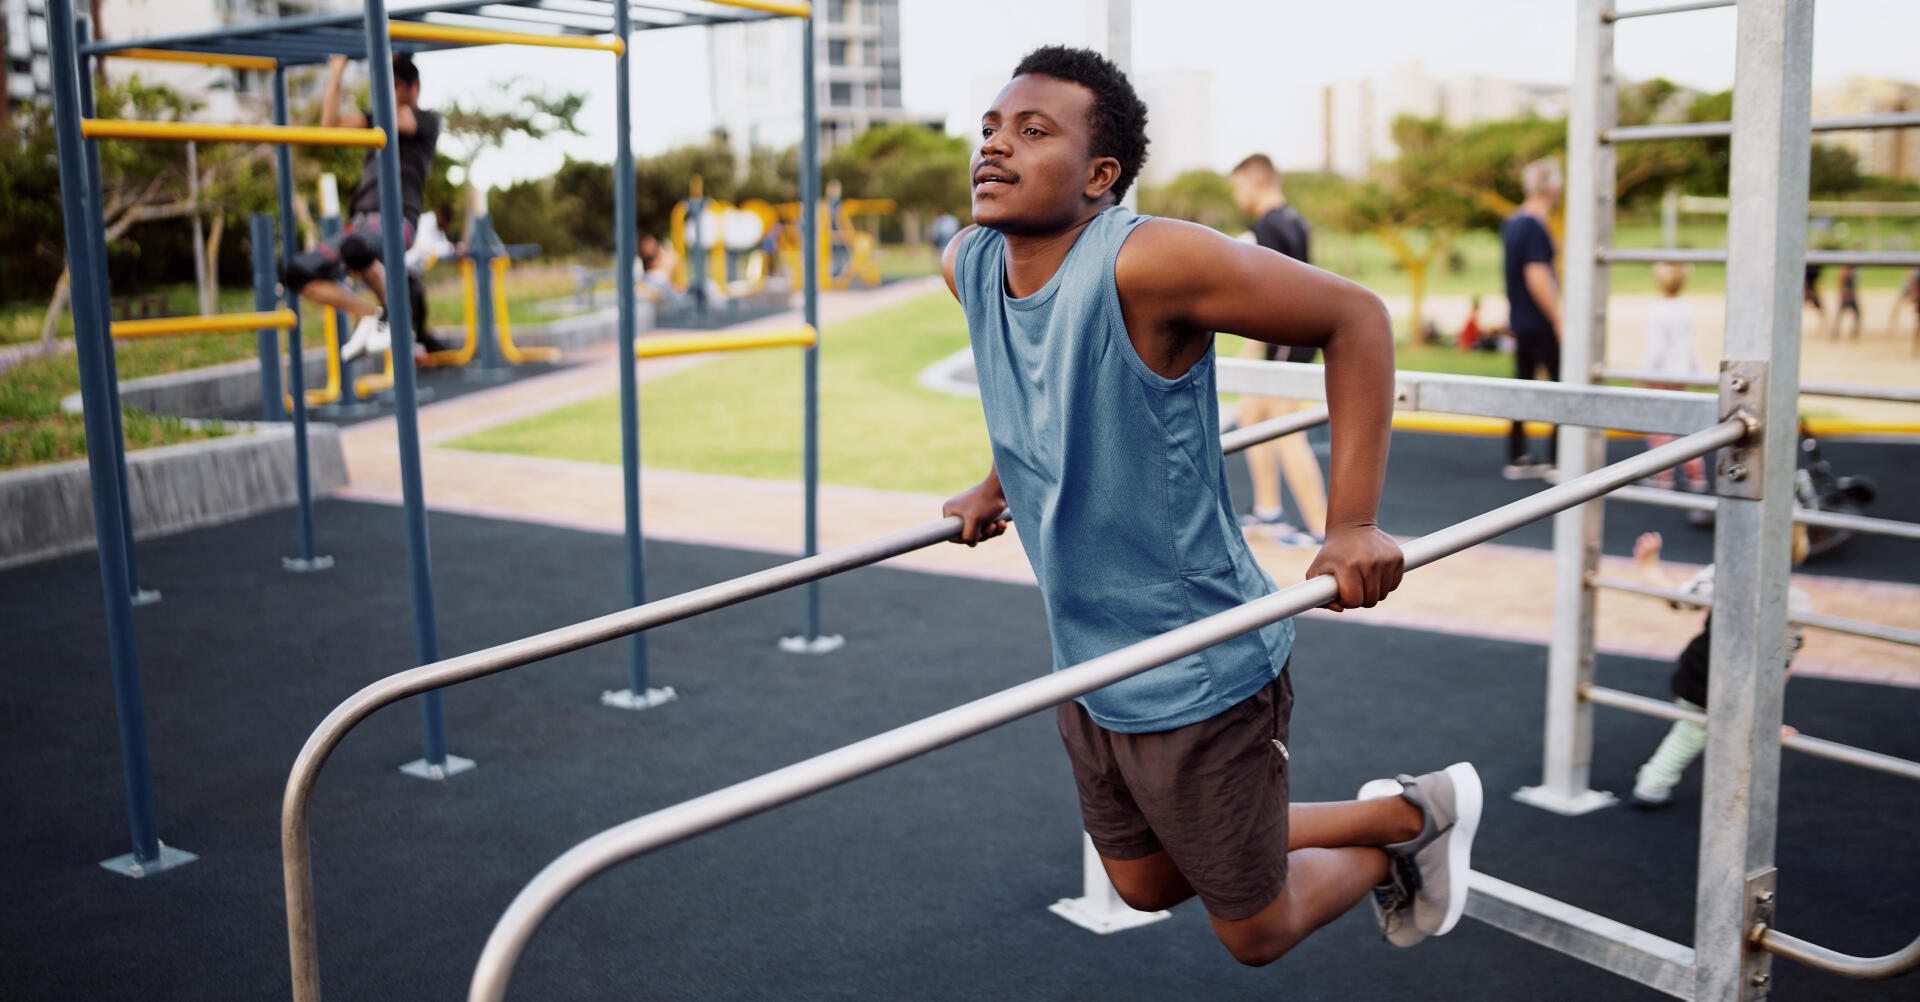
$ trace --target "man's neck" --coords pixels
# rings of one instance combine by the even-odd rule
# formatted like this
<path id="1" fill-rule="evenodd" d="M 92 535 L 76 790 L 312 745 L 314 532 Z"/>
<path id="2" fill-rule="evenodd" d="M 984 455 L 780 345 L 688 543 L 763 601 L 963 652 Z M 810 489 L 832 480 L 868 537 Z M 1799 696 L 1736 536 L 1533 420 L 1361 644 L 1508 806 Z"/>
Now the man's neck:
<path id="1" fill-rule="evenodd" d="M 1543 196 L 1527 197 L 1522 203 L 1519 210 L 1544 221 L 1549 218 L 1553 203 L 1553 199 Z"/>
<path id="2" fill-rule="evenodd" d="M 1071 223 L 1059 230 L 1045 233 L 1005 234 L 1005 269 L 1007 293 L 1017 298 L 1028 296 L 1040 290 L 1054 275 L 1081 234 L 1095 216 L 1110 207 L 1111 203 L 1102 203 L 1085 211 Z"/>
<path id="3" fill-rule="evenodd" d="M 1255 204 L 1255 210 L 1253 214 L 1256 218 L 1262 217 L 1270 212 L 1283 207 L 1287 204 L 1286 198 L 1279 192 L 1268 192 L 1261 195 Z"/>

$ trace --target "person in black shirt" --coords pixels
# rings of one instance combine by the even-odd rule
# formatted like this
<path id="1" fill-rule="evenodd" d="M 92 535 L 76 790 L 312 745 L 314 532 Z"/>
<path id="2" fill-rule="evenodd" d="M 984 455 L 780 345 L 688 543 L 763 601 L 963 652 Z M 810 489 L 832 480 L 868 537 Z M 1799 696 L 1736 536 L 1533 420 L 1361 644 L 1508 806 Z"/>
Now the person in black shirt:
<path id="1" fill-rule="evenodd" d="M 288 290 L 312 302 L 339 310 L 357 319 L 354 335 L 340 351 L 342 361 L 387 350 L 390 342 L 385 318 L 386 278 L 381 260 L 383 246 L 379 214 L 378 149 L 367 149 L 360 178 L 348 206 L 344 233 L 292 258 L 283 269 L 282 280 Z M 410 56 L 395 55 L 393 69 L 405 243 L 411 246 L 422 209 L 424 184 L 431 169 L 442 124 L 440 116 L 418 107 L 420 75 Z M 371 121 L 367 110 L 340 111 L 339 96 L 348 57 L 337 55 L 330 58 L 321 111 L 322 127 L 366 128 Z M 426 332 L 425 298 L 420 281 L 408 276 L 408 302 L 416 340 L 429 351 L 440 348 Z M 379 300 L 378 304 L 367 302 L 338 284 L 349 273 L 363 281 Z"/>
<path id="2" fill-rule="evenodd" d="M 1562 191 L 1560 165 L 1549 157 L 1529 163 L 1521 172 L 1525 201 L 1501 224 L 1505 284 L 1509 307 L 1509 326 L 1515 338 L 1515 378 L 1533 379 L 1541 368 L 1554 381 L 1559 380 L 1560 356 L 1559 289 L 1554 270 L 1555 249 L 1546 221 Z M 1550 431 L 1545 462 L 1530 454 L 1524 423 L 1516 420 L 1510 427 L 1504 478 L 1511 480 L 1547 476 L 1553 468 L 1554 445 Z"/>
<path id="3" fill-rule="evenodd" d="M 1249 528 L 1266 529 L 1281 546 L 1314 547 L 1325 534 L 1326 488 L 1321 470 L 1303 433 L 1251 447 L 1246 452 L 1254 493 L 1252 512 L 1241 519 Z M 1236 205 L 1254 220 L 1252 231 L 1257 244 L 1304 263 L 1310 263 L 1310 227 L 1284 196 L 1280 172 L 1265 154 L 1253 154 L 1239 163 L 1230 174 Z M 1241 398 L 1236 420 L 1244 427 L 1293 412 L 1300 406 L 1298 402 L 1250 395 Z M 1246 357 L 1303 362 L 1312 362 L 1317 350 L 1310 346 L 1287 348 L 1249 340 L 1244 353 Z M 1282 505 L 1282 483 L 1290 484 L 1301 526 L 1296 527 L 1286 522 Z"/>

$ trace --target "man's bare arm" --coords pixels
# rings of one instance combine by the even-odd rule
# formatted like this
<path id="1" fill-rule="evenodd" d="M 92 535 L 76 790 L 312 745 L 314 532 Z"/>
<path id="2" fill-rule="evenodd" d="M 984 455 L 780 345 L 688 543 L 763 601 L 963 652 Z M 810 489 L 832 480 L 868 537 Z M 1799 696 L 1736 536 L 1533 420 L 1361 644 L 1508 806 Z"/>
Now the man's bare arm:
<path id="1" fill-rule="evenodd" d="M 955 266 L 959 250 L 965 239 L 977 229 L 978 225 L 969 225 L 961 230 L 949 241 L 942 254 L 942 269 L 944 278 L 949 291 L 958 299 L 958 295 L 955 278 Z"/>
<path id="2" fill-rule="evenodd" d="M 329 57 L 328 76 L 324 86 L 321 107 L 321 126 L 328 127 L 364 128 L 368 124 L 365 116 L 355 108 L 343 113 L 340 109 L 340 95 L 343 76 L 349 59 L 342 54 Z"/>
<path id="3" fill-rule="evenodd" d="M 1550 265 L 1543 262 L 1530 262 L 1524 266 L 1523 273 L 1524 284 L 1532 298 L 1551 326 L 1557 339 L 1560 333 L 1559 306 L 1559 291 L 1556 278 Z"/>
<path id="4" fill-rule="evenodd" d="M 1404 564 L 1397 548 L 1376 526 L 1390 437 L 1395 357 L 1390 319 L 1379 298 L 1357 284 L 1263 248 L 1234 241 L 1204 227 L 1163 219 L 1143 223 L 1122 249 L 1115 269 L 1129 332 L 1137 348 L 1157 338 L 1189 366 L 1210 349 L 1210 332 L 1228 332 L 1275 344 L 1316 346 L 1325 351 L 1327 399 L 1331 417 L 1332 449 L 1326 546 L 1307 574 L 1334 573 L 1341 585 L 1339 607 L 1371 606 L 1398 585 Z"/>

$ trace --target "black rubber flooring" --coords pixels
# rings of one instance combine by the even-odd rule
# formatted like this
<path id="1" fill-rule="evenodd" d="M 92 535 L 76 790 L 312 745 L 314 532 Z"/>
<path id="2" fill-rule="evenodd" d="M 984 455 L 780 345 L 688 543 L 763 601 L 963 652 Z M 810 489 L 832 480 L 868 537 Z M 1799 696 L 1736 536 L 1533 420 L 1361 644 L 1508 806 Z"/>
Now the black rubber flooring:
<path id="1" fill-rule="evenodd" d="M 1398 536 L 1416 536 L 1431 532 L 1543 489 L 1541 481 L 1508 482 L 1499 477 L 1504 457 L 1504 439 L 1401 431 L 1393 434 L 1387 481 L 1380 508 L 1381 527 Z M 1920 445 L 1890 440 L 1822 440 L 1821 451 L 1837 473 L 1869 475 L 1878 485 L 1878 498 L 1865 515 L 1920 523 Z M 1713 562 L 1713 531 L 1689 525 L 1685 511 L 1637 504 L 1608 504 L 1603 523 L 1603 552 L 1631 556 L 1634 539 L 1646 530 L 1661 532 L 1665 559 L 1701 564 Z M 1812 574 L 1920 584 L 1920 542 L 1857 535 L 1841 547 L 1811 560 L 1800 569 Z M 1551 549 L 1551 520 L 1541 520 L 1498 538 L 1502 544 Z M 1251 507 L 1251 483 L 1243 455 L 1229 458 L 1229 480 L 1243 512 Z M 1624 460 L 1645 449 L 1640 440 L 1619 439 L 1608 442 L 1608 462 Z M 1310 432 L 1325 469 L 1327 441 L 1324 427 Z M 1285 502 L 1291 516 L 1295 511 L 1290 495 Z"/>
<path id="2" fill-rule="evenodd" d="M 1364 905 L 1266 970 L 1234 965 L 1191 903 L 1160 925 L 1102 938 L 1068 926 L 1045 909 L 1079 884 L 1079 824 L 1069 773 L 1050 720 L 1042 715 L 624 866 L 582 889 L 533 940 L 510 997 L 530 999 L 1642 999 L 1655 994 L 1468 920 L 1452 935 L 1403 952 L 1382 944 Z M 276 818 L 287 769 L 309 730 L 339 699 L 412 658 L 399 510 L 330 500 L 317 513 L 332 572 L 293 576 L 278 569 L 294 535 L 290 512 L 142 543 L 143 575 L 166 599 L 136 612 L 162 837 L 203 859 L 139 882 L 105 872 L 95 862 L 128 848 L 94 557 L 81 555 L 0 573 L 5 685 L 0 687 L 1 999 L 284 999 L 288 988 Z M 681 701 L 639 715 L 600 708 L 598 693 L 624 684 L 622 644 L 606 645 L 447 692 L 450 748 L 481 766 L 442 785 L 410 779 L 393 768 L 419 753 L 414 707 L 382 710 L 343 742 L 320 781 L 313 831 L 323 981 L 330 999 L 461 999 L 481 943 L 514 892 L 563 849 L 611 825 L 1019 682 L 1047 664 L 1044 622 L 1032 588 L 871 568 L 826 583 L 828 627 L 848 635 L 847 649 L 819 659 L 778 654 L 772 642 L 798 619 L 797 595 L 767 597 L 653 634 L 654 680 L 680 689 Z M 1537 778 L 1544 651 L 1534 647 L 1312 619 L 1300 623 L 1293 765 L 1300 800 L 1346 798 L 1365 779 L 1470 758 L 1484 774 L 1491 802 L 1475 862 L 1480 869 L 1682 941 L 1689 939 L 1698 777 L 1663 815 L 1614 809 L 1572 820 L 1517 806 L 1504 794 Z M 1779 858 L 1782 927 L 1856 953 L 1888 952 L 1920 930 L 1920 859 L 1911 850 L 1920 807 L 1911 783 L 1793 756 L 1785 761 Z M 431 519 L 442 653 L 468 651 L 614 609 L 622 581 L 617 541 L 605 535 L 438 514 Z M 1808 732 L 1920 759 L 1920 692 L 1802 679 L 1790 684 L 1788 719 Z M 764 554 L 656 543 L 648 547 L 654 593 L 682 591 L 774 563 Z M 1595 784 L 1619 790 L 1661 733 L 1660 723 L 1601 710 Z M 1912 999 L 1916 983 L 1847 984 L 1780 965 L 1777 999 Z M 1603 658 L 1604 681 L 1660 695 L 1665 665 Z"/>

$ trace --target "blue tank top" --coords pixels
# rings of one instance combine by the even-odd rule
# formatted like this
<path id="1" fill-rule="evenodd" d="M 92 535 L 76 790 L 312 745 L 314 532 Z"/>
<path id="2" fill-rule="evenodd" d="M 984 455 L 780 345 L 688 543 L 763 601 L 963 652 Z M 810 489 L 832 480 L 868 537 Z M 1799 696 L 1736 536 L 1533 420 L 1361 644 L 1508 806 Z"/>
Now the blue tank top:
<path id="1" fill-rule="evenodd" d="M 1221 452 L 1214 360 L 1210 352 L 1176 380 L 1157 375 L 1137 356 L 1125 327 L 1113 270 L 1121 244 L 1144 217 L 1116 205 L 1092 219 L 1046 286 L 1026 298 L 1007 295 L 1002 234 L 982 227 L 967 235 L 956 257 L 954 282 L 966 315 L 994 459 L 1013 517 L 1044 596 L 1056 671 L 1266 595 L 1276 588 L 1251 555 L 1231 505 Z M 1277 678 L 1293 646 L 1293 623 L 1286 620 L 1089 694 L 1079 700 L 1100 726 L 1125 734 L 1167 730 L 1214 717 Z"/>

